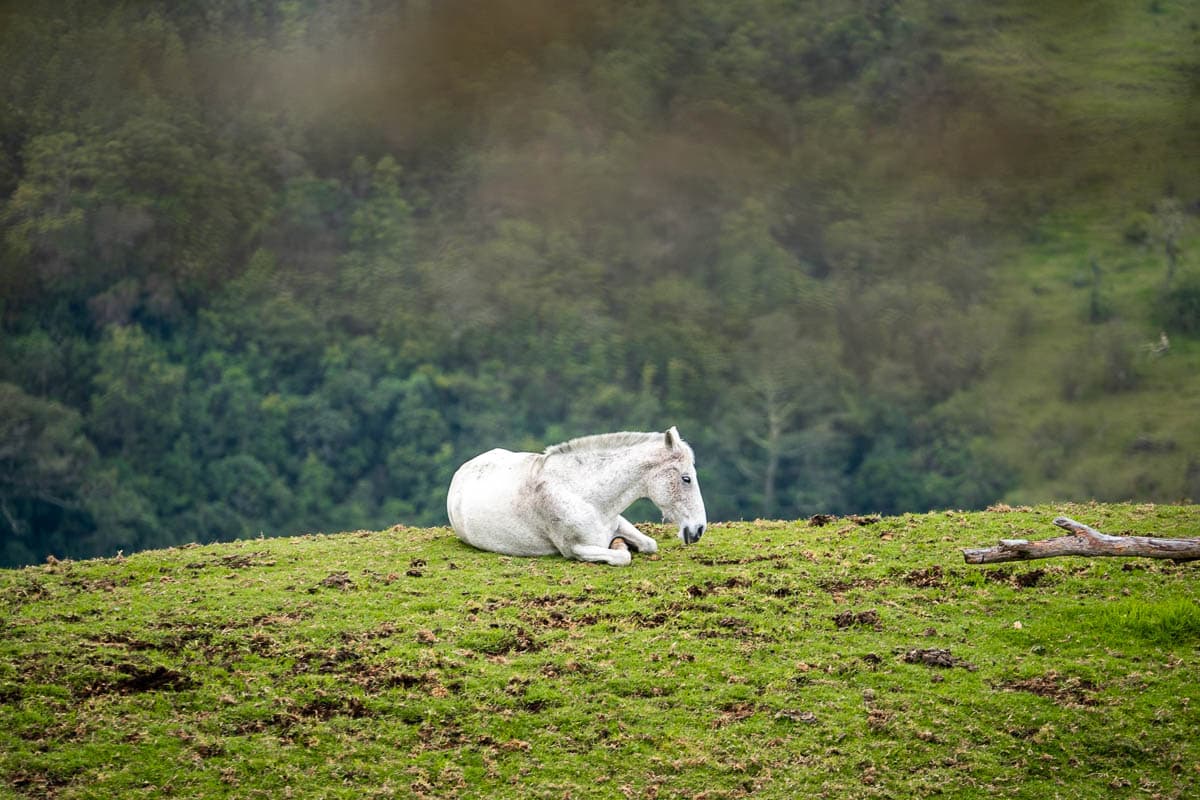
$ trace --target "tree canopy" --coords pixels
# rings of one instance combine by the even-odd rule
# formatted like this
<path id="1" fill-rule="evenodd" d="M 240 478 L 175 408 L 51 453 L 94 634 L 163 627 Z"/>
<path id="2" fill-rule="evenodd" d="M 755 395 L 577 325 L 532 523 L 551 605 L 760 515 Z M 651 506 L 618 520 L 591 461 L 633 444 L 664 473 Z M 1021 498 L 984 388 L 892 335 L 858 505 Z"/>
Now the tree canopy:
<path id="1" fill-rule="evenodd" d="M 1166 2 L 1134 12 L 1106 2 L 1079 14 L 1022 3 L 788 0 L 403 2 L 306 0 L 188 1 L 7 3 L 0 13 L 0 560 L 6 564 L 237 537 L 445 522 L 444 493 L 456 464 L 494 445 L 531 450 L 584 433 L 678 426 L 698 452 L 712 519 L 984 506 L 1020 486 L 1020 468 L 994 441 L 993 419 L 973 397 L 1013 328 L 1011 309 L 996 304 L 1015 242 L 1034 242 L 1046 215 L 1076 207 L 1082 192 L 1122 198 L 1102 213 L 1143 216 L 1123 246 L 1169 255 L 1170 278 L 1151 324 L 1196 338 L 1196 278 L 1190 248 L 1199 185 L 1196 153 L 1195 8 Z M 1161 47 L 1140 106 L 1075 76 L 1107 58 L 1098 41 L 1138 52 L 1116 33 L 1134 15 Z M 1011 67 L 1014 51 L 1039 53 L 1040 66 Z M 1101 391 L 1126 389 L 1108 367 Z"/>

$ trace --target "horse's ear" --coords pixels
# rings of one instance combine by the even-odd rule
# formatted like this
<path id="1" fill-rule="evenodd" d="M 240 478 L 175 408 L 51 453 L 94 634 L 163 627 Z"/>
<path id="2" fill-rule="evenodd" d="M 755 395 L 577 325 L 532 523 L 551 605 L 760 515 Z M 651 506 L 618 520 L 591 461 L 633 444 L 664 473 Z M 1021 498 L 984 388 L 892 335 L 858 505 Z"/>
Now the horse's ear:
<path id="1" fill-rule="evenodd" d="M 668 448 L 673 450 L 678 448 L 681 440 L 677 428 L 673 425 L 665 434 L 665 443 Z"/>

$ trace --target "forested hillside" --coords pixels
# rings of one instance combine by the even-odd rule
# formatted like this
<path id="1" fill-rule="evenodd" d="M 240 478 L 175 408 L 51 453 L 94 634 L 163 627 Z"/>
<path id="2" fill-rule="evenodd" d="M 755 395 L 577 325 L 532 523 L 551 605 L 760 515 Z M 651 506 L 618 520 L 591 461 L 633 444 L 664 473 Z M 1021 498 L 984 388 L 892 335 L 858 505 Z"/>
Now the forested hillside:
<path id="1" fill-rule="evenodd" d="M 678 426 L 697 450 L 710 519 L 901 511 L 1058 499 L 1200 500 L 1200 6 L 1181 0 L 1074 2 L 496 1 L 207 0 L 203 2 L 64 1 L 0 5 L 0 565 L 250 536 L 444 522 L 444 492 L 456 464 L 491 446 L 534 449 L 586 432 Z"/>

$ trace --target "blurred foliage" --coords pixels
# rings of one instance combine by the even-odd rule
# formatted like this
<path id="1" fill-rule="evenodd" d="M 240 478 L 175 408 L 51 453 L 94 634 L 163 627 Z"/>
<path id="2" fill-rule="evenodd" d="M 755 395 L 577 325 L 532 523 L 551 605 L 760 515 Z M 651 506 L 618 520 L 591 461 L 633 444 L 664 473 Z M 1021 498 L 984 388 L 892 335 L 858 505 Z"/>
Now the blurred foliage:
<path id="1" fill-rule="evenodd" d="M 1006 322 L 993 303 L 1002 248 L 1051 209 L 1103 184 L 1124 198 L 1114 236 L 1167 260 L 1159 323 L 1178 335 L 1197 336 L 1195 274 L 1182 269 L 1195 209 L 1174 197 L 1196 197 L 1195 174 L 1168 168 L 1169 186 L 1150 173 L 1194 133 L 1197 60 L 1168 49 L 1156 92 L 1174 110 L 1088 107 L 1111 94 L 1073 87 L 1059 37 L 1074 25 L 1102 38 L 1118 21 L 1077 4 L 786 1 L 424 2 L 281 0 L 124 3 L 78 0 L 0 5 L 0 513 L 3 564 L 255 535 L 443 522 L 445 490 L 456 464 L 490 447 L 535 448 L 587 432 L 679 426 L 698 451 L 711 518 L 985 506 L 1014 487 L 1019 474 L 989 443 L 996 430 L 967 394 L 990 372 Z M 1133 390 L 1140 380 L 1130 333 L 1116 321 L 1095 273 L 1090 321 L 1104 324 L 1085 355 L 1071 354 L 1061 381 L 1065 397 Z M 1186 4 L 1163 3 L 1152 15 L 1179 31 L 1198 21 Z M 1128 145 L 1128 175 L 1113 173 L 1113 148 Z M 1090 70 L 1108 56 L 1077 47 Z"/>

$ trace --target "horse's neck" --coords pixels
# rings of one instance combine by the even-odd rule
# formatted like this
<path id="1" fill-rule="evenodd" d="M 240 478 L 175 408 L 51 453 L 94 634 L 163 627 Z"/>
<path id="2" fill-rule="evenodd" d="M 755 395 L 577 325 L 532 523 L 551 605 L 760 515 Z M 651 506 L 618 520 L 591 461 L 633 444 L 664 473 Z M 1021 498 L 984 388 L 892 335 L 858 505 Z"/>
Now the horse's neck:
<path id="1" fill-rule="evenodd" d="M 549 459 L 545 467 L 571 486 L 573 490 L 598 509 L 607 513 L 618 514 L 639 498 L 646 496 L 646 478 L 655 461 L 655 454 L 648 448 L 633 447 L 623 450 L 578 454 L 566 454 Z"/>

